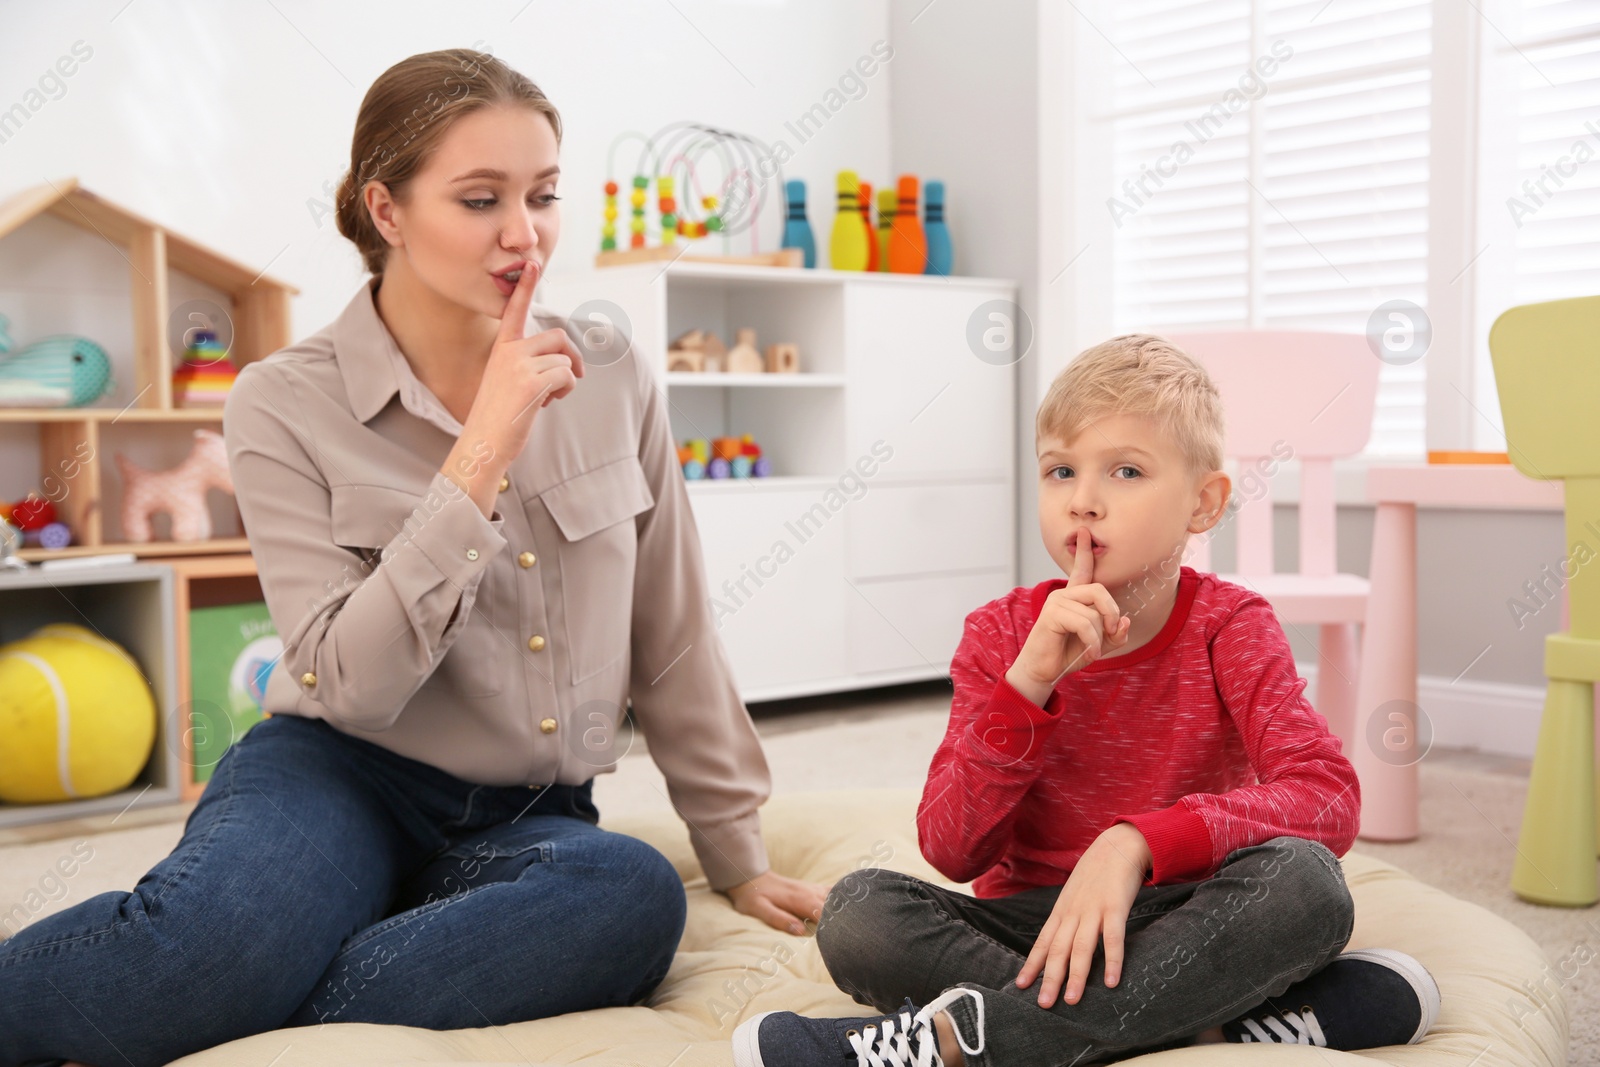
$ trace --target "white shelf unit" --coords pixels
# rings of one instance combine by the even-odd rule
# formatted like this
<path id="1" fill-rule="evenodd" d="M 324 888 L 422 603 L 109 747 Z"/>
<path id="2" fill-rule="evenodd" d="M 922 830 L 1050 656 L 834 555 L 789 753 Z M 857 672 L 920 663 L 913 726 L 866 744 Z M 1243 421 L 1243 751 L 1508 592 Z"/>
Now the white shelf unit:
<path id="1" fill-rule="evenodd" d="M 1016 368 L 990 350 L 980 360 L 968 342 L 971 322 L 991 300 L 1016 301 L 1015 283 L 998 279 L 932 277 L 675 262 L 600 268 L 573 288 L 578 301 L 607 300 L 622 308 L 635 348 L 653 367 L 670 403 L 674 438 L 752 435 L 773 463 L 773 478 L 689 483 L 718 625 L 744 699 L 757 701 L 944 677 L 968 612 L 1016 586 Z M 780 341 L 799 345 L 800 373 L 737 375 L 665 371 L 669 340 L 694 327 L 714 331 L 729 344 L 740 327 L 755 328 L 759 349 Z"/>

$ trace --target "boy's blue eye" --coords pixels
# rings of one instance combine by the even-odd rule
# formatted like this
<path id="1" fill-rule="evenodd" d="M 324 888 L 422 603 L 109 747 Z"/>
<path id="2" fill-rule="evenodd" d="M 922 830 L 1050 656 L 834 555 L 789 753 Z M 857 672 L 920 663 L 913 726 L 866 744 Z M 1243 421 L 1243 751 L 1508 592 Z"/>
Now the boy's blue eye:
<path id="1" fill-rule="evenodd" d="M 1054 476 L 1066 471 L 1066 475 L 1061 478 L 1056 478 L 1056 480 L 1064 480 L 1064 477 L 1071 476 L 1071 468 L 1063 465 L 1055 467 L 1048 472 L 1049 476 Z M 1124 465 L 1115 469 L 1118 471 L 1133 471 L 1132 478 L 1142 477 L 1142 473 L 1137 468 L 1130 465 Z"/>

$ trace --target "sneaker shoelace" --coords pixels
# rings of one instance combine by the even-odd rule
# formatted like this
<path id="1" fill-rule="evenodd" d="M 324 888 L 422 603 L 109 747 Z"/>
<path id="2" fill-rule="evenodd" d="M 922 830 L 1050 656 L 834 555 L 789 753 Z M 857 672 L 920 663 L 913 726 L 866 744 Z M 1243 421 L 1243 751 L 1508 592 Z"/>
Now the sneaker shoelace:
<path id="1" fill-rule="evenodd" d="M 951 1025 L 957 1042 L 966 1055 L 981 1053 L 984 1047 L 984 1008 L 982 996 L 977 990 L 958 987 L 947 991 L 914 1013 L 903 1011 L 885 1020 L 881 1026 L 869 1025 L 849 1034 L 848 1039 L 858 1058 L 859 1067 L 943 1067 L 943 1061 L 937 1051 L 938 1039 L 933 1020 L 934 1015 L 962 996 L 970 996 L 976 1004 L 977 1024 L 977 1047 L 968 1047 L 958 1027 Z"/>
<path id="2" fill-rule="evenodd" d="M 1267 1015 L 1259 1022 L 1255 1019 L 1245 1019 L 1240 1023 L 1246 1032 L 1240 1035 L 1240 1042 L 1252 1042 L 1311 1045 L 1326 1047 L 1327 1041 L 1313 1010 L 1308 1005 L 1299 1013 L 1289 1011 L 1276 1015 Z M 1285 1020 L 1295 1028 L 1292 1032 Z"/>

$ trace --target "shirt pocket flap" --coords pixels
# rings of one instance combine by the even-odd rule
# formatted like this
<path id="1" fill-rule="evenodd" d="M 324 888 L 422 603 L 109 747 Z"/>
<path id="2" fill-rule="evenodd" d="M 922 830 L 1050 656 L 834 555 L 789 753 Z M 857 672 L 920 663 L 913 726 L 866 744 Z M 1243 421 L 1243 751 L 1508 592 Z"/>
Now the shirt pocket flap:
<path id="1" fill-rule="evenodd" d="M 423 498 L 408 491 L 377 485 L 352 484 L 332 486 L 330 523 L 333 542 L 341 546 L 361 548 L 384 548 L 405 528 L 413 512 L 419 508 L 426 514 Z"/>
<path id="2" fill-rule="evenodd" d="M 566 541 L 573 542 L 589 536 L 600 530 L 637 515 L 654 506 L 654 497 L 637 456 L 630 456 L 575 476 L 539 494 Z"/>

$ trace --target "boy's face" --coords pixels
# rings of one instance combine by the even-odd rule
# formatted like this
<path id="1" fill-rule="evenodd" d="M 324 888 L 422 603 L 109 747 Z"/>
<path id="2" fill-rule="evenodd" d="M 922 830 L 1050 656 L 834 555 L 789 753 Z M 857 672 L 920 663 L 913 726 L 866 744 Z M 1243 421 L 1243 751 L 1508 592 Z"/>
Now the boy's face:
<path id="1" fill-rule="evenodd" d="M 1149 415 L 1106 415 L 1090 423 L 1072 442 L 1046 436 L 1038 441 L 1039 510 L 1041 531 L 1048 552 L 1064 575 L 1072 571 L 1078 531 L 1086 526 L 1094 540 L 1094 581 L 1112 590 L 1145 578 L 1158 579 L 1176 577 L 1188 534 L 1208 531 L 1220 517 L 1230 485 L 1227 474 L 1215 470 L 1197 481 L 1174 442 Z"/>

